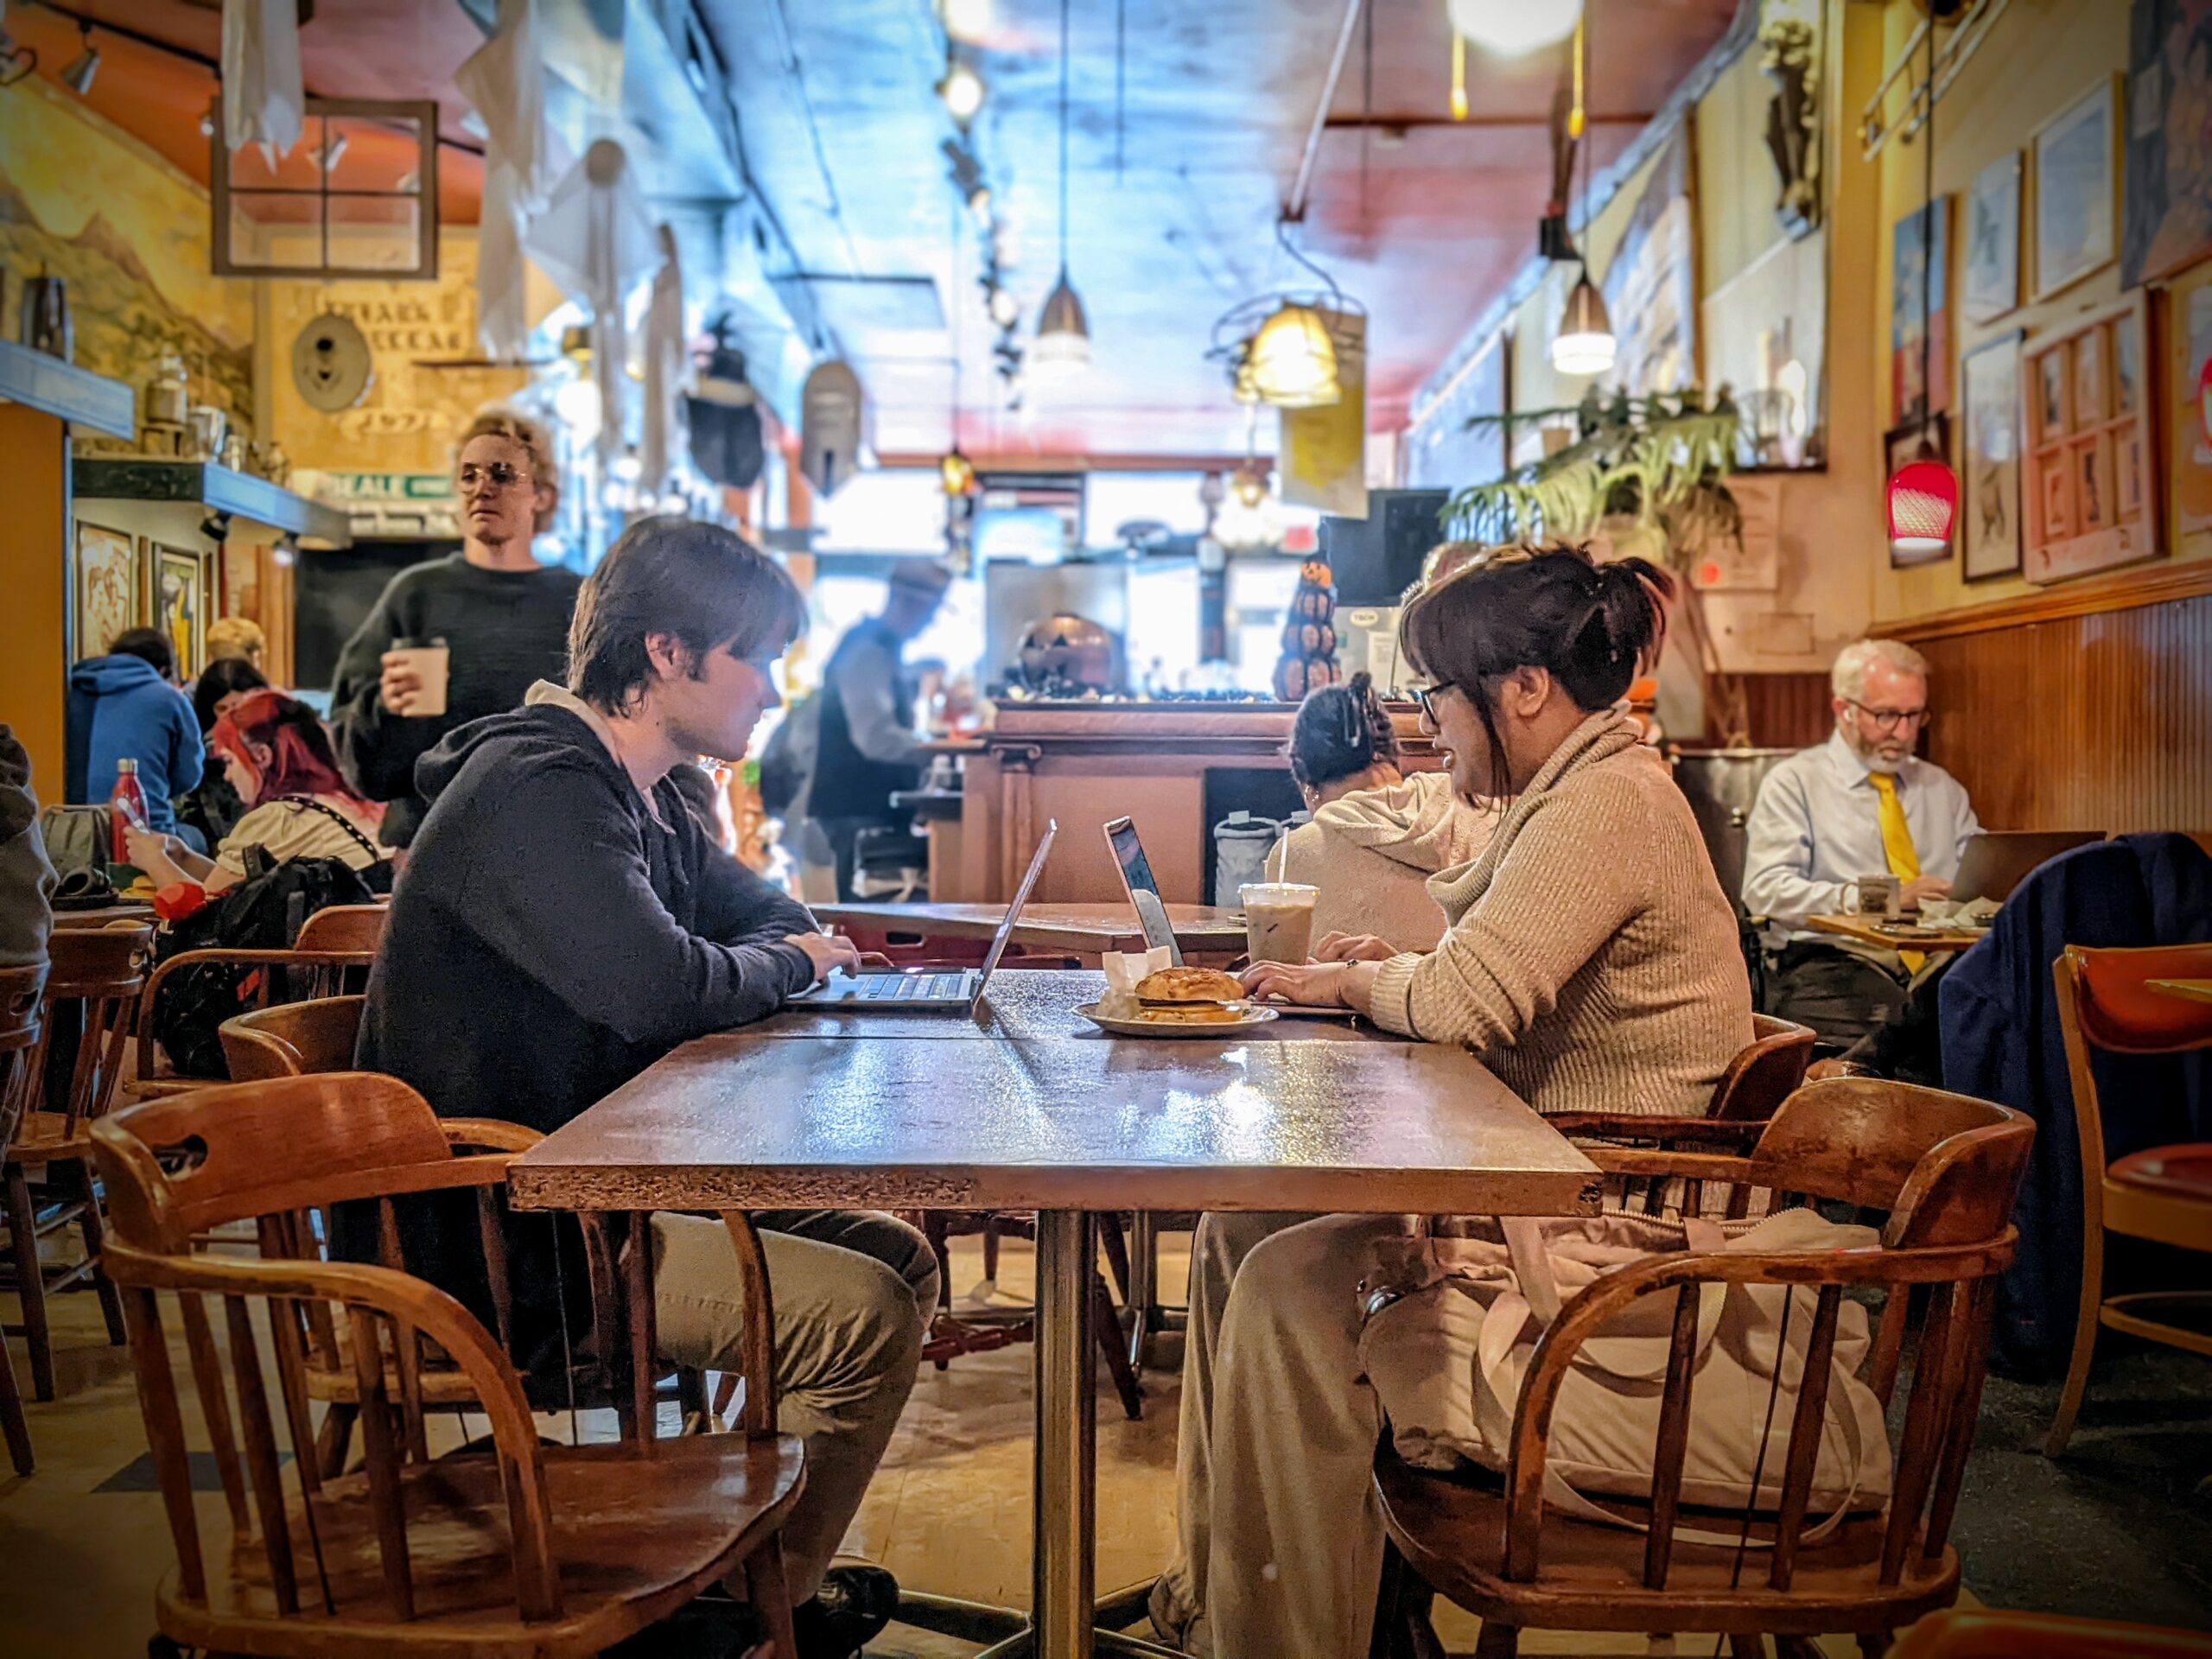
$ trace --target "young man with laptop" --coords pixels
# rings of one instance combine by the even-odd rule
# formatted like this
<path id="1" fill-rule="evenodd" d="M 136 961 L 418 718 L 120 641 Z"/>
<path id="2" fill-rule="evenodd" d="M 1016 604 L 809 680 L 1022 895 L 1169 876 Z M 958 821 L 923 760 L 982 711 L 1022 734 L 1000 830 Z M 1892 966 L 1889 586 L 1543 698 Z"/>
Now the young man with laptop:
<path id="1" fill-rule="evenodd" d="M 520 709 L 461 727 L 419 762 L 416 784 L 429 801 L 372 975 L 356 1062 L 408 1081 L 443 1116 L 499 1118 L 550 1133 L 689 1039 L 761 1019 L 858 957 L 849 942 L 822 936 L 811 916 L 707 840 L 667 773 L 681 760 L 743 754 L 758 717 L 778 702 L 771 667 L 804 625 L 802 599 L 780 568 L 726 529 L 666 517 L 632 524 L 578 594 L 565 687 L 540 681 Z M 889 1439 L 909 1391 L 941 1287 L 924 1236 L 887 1215 L 851 1211 L 757 1213 L 774 1290 L 776 1366 L 782 1427 L 805 1440 L 808 1480 L 785 1535 L 803 1656 L 853 1654 L 882 1625 L 896 1601 L 896 1584 L 875 1567 L 824 1573 Z M 734 1249 L 719 1223 L 691 1216 L 653 1217 L 657 1331 L 662 1359 L 700 1368 L 727 1369 L 741 1327 Z M 585 1262 L 570 1234 L 557 1252 L 545 1217 L 514 1215 L 507 1229 L 518 1355 L 537 1375 L 562 1374 L 574 1344 L 592 1336 Z M 482 1269 L 472 1207 L 462 1214 L 419 1209 L 408 1217 L 410 1262 L 480 1308 Z"/>

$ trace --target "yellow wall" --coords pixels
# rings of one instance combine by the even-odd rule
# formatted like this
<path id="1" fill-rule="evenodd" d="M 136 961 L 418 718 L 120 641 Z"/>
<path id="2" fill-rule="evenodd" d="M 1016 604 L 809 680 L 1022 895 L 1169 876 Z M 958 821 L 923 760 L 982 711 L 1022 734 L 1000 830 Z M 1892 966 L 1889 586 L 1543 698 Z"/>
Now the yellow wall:
<path id="1" fill-rule="evenodd" d="M 2125 73 L 2130 8 L 2120 0 L 2014 0 L 1945 95 L 1936 111 L 1935 191 L 1953 197 L 1949 282 L 1955 352 L 1952 366 L 1952 435 L 1955 461 L 1959 436 L 1958 358 L 1991 339 L 2024 329 L 2027 346 L 2086 314 L 2110 308 L 2122 297 L 2117 262 L 2039 304 L 2031 302 L 1986 325 L 1967 321 L 1958 301 L 1963 277 L 1963 198 L 1974 175 L 2005 152 L 2027 149 L 2035 130 L 2104 79 Z M 1873 333 L 1865 347 L 1878 417 L 1863 429 L 1862 446 L 1877 445 L 1893 417 L 1890 407 L 1891 227 L 1923 201 L 1924 147 L 1892 138 L 1873 166 L 1861 162 L 1859 145 L 1847 134 L 1840 165 L 1846 180 L 1876 181 L 1880 202 L 1871 270 L 1878 300 Z M 2018 577 L 1965 583 L 1956 560 L 1898 571 L 1880 557 L 1872 569 L 1875 618 L 1897 620 L 2035 591 Z M 1882 15 L 1886 61 L 1895 62 L 1917 18 L 1912 0 L 1892 0 Z M 2212 557 L 2212 532 L 2201 532 L 2176 547 L 2171 514 L 2161 539 L 2177 560 Z M 2023 168 L 2024 240 L 2033 208 L 2032 160 Z M 2168 369 L 2163 352 L 2152 350 L 2160 409 L 2166 407 Z M 1854 119 L 1872 90 L 1871 79 L 1855 85 L 1850 109 Z M 2153 340 L 2164 340 L 2159 295 L 2153 293 Z M 2031 292 L 2032 259 L 2023 252 L 2023 293 Z M 2160 467 L 2160 499 L 2171 502 L 2171 486 Z M 1903 108 L 1903 92 L 1892 92 L 1889 109 Z"/>
<path id="2" fill-rule="evenodd" d="M 253 298 L 250 283 L 211 276 L 210 218 L 207 193 L 153 150 L 83 108 L 80 102 L 34 75 L 15 84 L 0 99 L 0 263 L 8 275 L 10 338 L 16 337 L 17 298 L 22 281 L 48 269 L 67 282 L 78 365 L 143 388 L 162 353 L 180 353 L 192 373 L 192 397 L 229 410 L 241 424 L 252 423 Z"/>
<path id="3" fill-rule="evenodd" d="M 22 405 L 0 401 L 0 498 L 10 505 L 0 517 L 0 723 L 10 724 L 30 753 L 35 788 L 42 804 L 62 799 L 65 607 L 68 564 L 62 550 L 70 534 L 64 512 L 67 444 L 60 421 Z"/>

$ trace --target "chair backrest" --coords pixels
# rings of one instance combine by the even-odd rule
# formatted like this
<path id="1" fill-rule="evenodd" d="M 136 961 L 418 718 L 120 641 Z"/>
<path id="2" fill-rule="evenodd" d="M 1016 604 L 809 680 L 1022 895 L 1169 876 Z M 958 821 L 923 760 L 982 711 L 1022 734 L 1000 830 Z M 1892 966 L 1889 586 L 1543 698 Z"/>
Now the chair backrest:
<path id="1" fill-rule="evenodd" d="M 52 1098 L 46 1079 L 55 1031 L 54 1011 L 72 1004 L 81 1013 L 77 1049 L 63 1109 L 65 1136 L 109 1109 L 122 1074 L 137 1001 L 146 980 L 152 950 L 153 927 L 147 922 L 115 922 L 100 928 L 55 929 L 48 939 L 49 963 L 38 1033 L 29 1069 L 33 1109 L 41 1096 Z"/>
<path id="2" fill-rule="evenodd" d="M 365 996 L 353 995 L 276 1005 L 233 1017 L 221 1025 L 220 1034 L 231 1079 L 237 1082 L 351 1070 Z"/>
<path id="3" fill-rule="evenodd" d="M 1710 1116 L 1717 1121 L 1765 1122 L 1785 1098 L 1802 1082 L 1817 1034 L 1810 1028 L 1775 1016 L 1753 1014 L 1753 1041 L 1732 1059 L 1714 1089 Z"/>
<path id="4" fill-rule="evenodd" d="M 2101 1107 L 2093 1062 L 2094 1049 L 2134 1055 L 2174 1053 L 2212 1046 L 2212 1005 L 2151 988 L 2148 981 L 2168 979 L 2212 979 L 2212 943 L 2171 947 L 2094 949 L 2069 945 L 2052 963 L 2056 1001 L 2068 1063 L 2082 1167 L 2085 1224 L 2093 1232 L 2102 1226 L 2101 1173 L 2108 1162 Z"/>
<path id="5" fill-rule="evenodd" d="M 111 1224 L 104 1266 L 122 1295 L 147 1430 L 188 1601 L 207 1601 L 207 1562 L 194 1510 L 181 1404 L 157 1291 L 175 1292 L 193 1380 L 231 1515 L 233 1552 L 257 1545 L 281 1611 L 299 1613 L 303 1595 L 330 1597 L 331 1571 L 312 1520 L 321 1487 L 305 1382 L 311 1354 L 327 1363 L 340 1352 L 329 1333 L 342 1327 L 358 1398 L 376 1544 L 373 1581 L 349 1567 L 343 1614 L 348 1620 L 412 1621 L 416 1611 L 402 1466 L 427 1460 L 421 1375 L 425 1337 L 460 1368 L 490 1425 L 506 1503 L 514 1600 L 524 1620 L 559 1618 L 563 1597 L 553 1564 L 542 1454 L 519 1379 L 491 1334 L 452 1297 L 396 1267 L 321 1260 L 304 1212 L 349 1200 L 373 1199 L 386 1240 L 397 1238 L 391 1198 L 410 1192 L 470 1190 L 492 1203 L 505 1181 L 507 1154 L 457 1156 L 426 1102 L 395 1078 L 355 1073 L 221 1086 L 130 1106 L 92 1126 L 92 1160 L 106 1191 Z M 194 1232 L 249 1218 L 257 1224 L 263 1258 L 251 1262 L 194 1251 Z M 308 1510 L 312 1567 L 296 1559 L 300 1540 L 289 1517 L 282 1459 L 287 1449 Z M 280 1399 L 270 1402 L 253 1309 L 265 1310 Z M 214 1342 L 206 1299 L 219 1299 L 228 1341 Z"/>
<path id="6" fill-rule="evenodd" d="M 1655 1455 L 1652 1509 L 1643 1573 L 1648 1588 L 1666 1589 L 1682 1491 L 1703 1285 L 1794 1286 L 1813 1301 L 1803 1379 L 1786 1414 L 1789 1433 L 1764 1576 L 1770 1591 L 1789 1591 L 1795 1579 L 1822 1434 L 1834 1344 L 1844 1291 L 1857 1287 L 1885 1296 L 1866 1378 L 1885 1405 L 1894 1390 L 1914 1292 L 1928 1299 L 1877 1567 L 1880 1585 L 1897 1585 L 1910 1553 L 1940 1558 L 1954 1516 L 1979 1405 L 1995 1275 L 2010 1262 L 2016 1237 L 2008 1220 L 2035 1134 L 2031 1119 L 2000 1105 L 1879 1079 L 1838 1078 L 1802 1087 L 1780 1106 L 1750 1159 L 1592 1146 L 1585 1149 L 1601 1169 L 1763 1185 L 1785 1201 L 1797 1195 L 1844 1198 L 1890 1211 L 1879 1249 L 1811 1253 L 1683 1252 L 1660 1255 L 1603 1277 L 1569 1300 L 1539 1343 L 1516 1412 L 1507 1482 L 1506 1577 L 1525 1582 L 1539 1578 L 1548 1440 L 1554 1403 L 1584 1343 L 1643 1296 L 1676 1293 Z"/>
<path id="7" fill-rule="evenodd" d="M 366 905 L 327 906 L 307 918 L 295 940 L 294 948 L 301 951 L 359 953 L 372 958 L 379 946 L 389 915 L 389 906 L 381 903 Z"/>
<path id="8" fill-rule="evenodd" d="M 22 1113 L 28 1109 L 29 1090 L 33 1076 L 32 1058 L 42 1027 L 41 1014 L 49 963 L 43 961 L 0 969 L 0 1151 L 8 1146 Z"/>

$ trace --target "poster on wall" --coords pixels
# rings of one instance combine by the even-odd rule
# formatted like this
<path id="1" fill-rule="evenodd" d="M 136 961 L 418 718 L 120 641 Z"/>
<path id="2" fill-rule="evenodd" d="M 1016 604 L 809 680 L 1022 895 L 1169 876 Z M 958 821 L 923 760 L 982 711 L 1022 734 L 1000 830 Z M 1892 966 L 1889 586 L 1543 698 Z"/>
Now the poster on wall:
<path id="1" fill-rule="evenodd" d="M 2114 86 L 2107 78 L 2037 130 L 2033 142 L 2036 176 L 2034 297 L 2040 302 L 2103 266 L 2114 257 Z"/>
<path id="2" fill-rule="evenodd" d="M 151 626 L 169 638 L 175 656 L 177 677 L 181 681 L 195 677 L 204 665 L 207 595 L 206 563 L 200 553 L 147 542 L 152 570 L 150 591 L 154 603 Z"/>
<path id="3" fill-rule="evenodd" d="M 1602 291 L 1618 340 L 1615 370 L 1609 379 L 1637 397 L 1678 390 L 1698 381 L 1698 366 L 1688 132 L 1686 122 L 1677 126 L 1653 168 L 1607 269 Z"/>
<path id="4" fill-rule="evenodd" d="M 2019 431 L 2021 421 L 2021 334 L 2016 332 L 1968 353 L 1961 361 L 1963 423 L 1961 453 L 1962 574 L 1969 582 L 2017 572 L 2021 565 Z"/>
<path id="5" fill-rule="evenodd" d="M 1891 321 L 1891 409 L 1893 420 L 1899 427 L 1950 408 L 1950 332 L 1948 294 L 1949 196 L 1940 196 L 1927 208 L 1917 210 L 1897 221 L 1892 233 Z M 1929 385 L 1923 386 L 1923 361 Z"/>
<path id="6" fill-rule="evenodd" d="M 2166 276 L 2212 252 L 2212 0 L 2133 0 L 2126 110 L 2121 254 L 2123 289 Z"/>
<path id="7" fill-rule="evenodd" d="M 75 524 L 75 565 L 73 624 L 69 652 L 72 662 L 105 654 L 115 637 L 140 625 L 139 559 L 133 537 L 81 520 Z"/>
<path id="8" fill-rule="evenodd" d="M 2165 427 L 2170 434 L 2169 457 L 2178 531 L 2182 536 L 2212 528 L 2212 261 L 2206 261 L 2177 277 L 2170 292 L 2171 327 L 2168 327 L 2170 365 Z"/>
<path id="9" fill-rule="evenodd" d="M 2019 303 L 2020 206 L 2022 174 L 2021 154 L 2013 150 L 1986 168 L 1973 181 L 1966 196 L 1966 251 L 1962 302 L 1966 316 L 1974 322 L 1987 322 L 2016 308 Z"/>

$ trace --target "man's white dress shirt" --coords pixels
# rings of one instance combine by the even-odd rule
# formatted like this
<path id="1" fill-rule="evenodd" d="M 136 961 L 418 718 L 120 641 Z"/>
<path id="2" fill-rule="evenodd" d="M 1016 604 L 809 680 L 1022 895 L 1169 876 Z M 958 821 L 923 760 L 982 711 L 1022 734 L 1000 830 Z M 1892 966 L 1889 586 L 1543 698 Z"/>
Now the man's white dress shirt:
<path id="1" fill-rule="evenodd" d="M 1822 938 L 1802 925 L 1809 915 L 1843 912 L 1847 881 L 1889 871 L 1879 823 L 1880 798 L 1866 761 L 1835 732 L 1826 743 L 1783 760 L 1763 781 L 1749 820 L 1742 899 L 1749 914 L 1770 918 L 1769 944 L 1777 946 L 1790 939 Z M 1910 757 L 1895 772 L 1897 791 L 1923 877 L 1954 880 L 1966 841 L 1981 830 L 1963 786 L 1940 766 Z"/>

